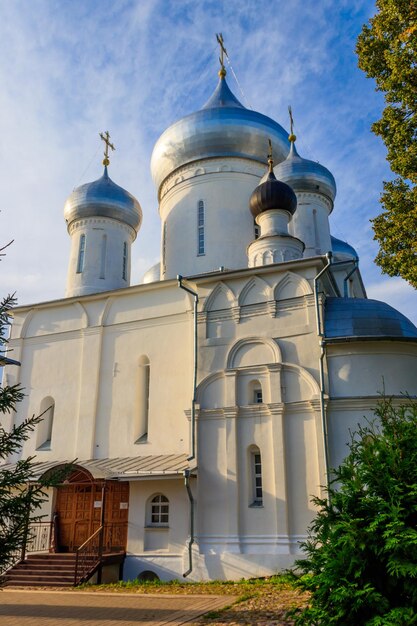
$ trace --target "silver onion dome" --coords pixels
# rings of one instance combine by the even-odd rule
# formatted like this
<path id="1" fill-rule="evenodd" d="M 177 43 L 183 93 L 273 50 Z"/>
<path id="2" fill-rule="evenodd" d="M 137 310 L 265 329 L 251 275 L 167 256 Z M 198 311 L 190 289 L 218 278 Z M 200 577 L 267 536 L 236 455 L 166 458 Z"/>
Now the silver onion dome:
<path id="1" fill-rule="evenodd" d="M 236 157 L 245 158 L 265 163 L 265 149 L 268 139 L 272 140 L 274 147 L 273 157 L 276 163 L 282 161 L 288 153 L 289 147 L 287 132 L 276 122 L 264 115 L 244 107 L 231 92 L 223 75 L 221 75 L 219 82 L 213 94 L 202 109 L 181 119 L 168 128 L 156 142 L 151 159 L 151 170 L 153 179 L 158 189 L 166 178 L 173 172 L 186 164 L 203 159 L 219 157 Z"/>
<path id="2" fill-rule="evenodd" d="M 68 228 L 73 221 L 80 219 L 92 217 L 102 217 L 114 219 L 130 226 L 137 232 L 139 230 L 142 220 L 142 211 L 139 203 L 134 196 L 111 180 L 105 166 L 103 176 L 95 181 L 81 185 L 74 190 L 66 201 L 64 208 L 64 215 Z"/>
<path id="3" fill-rule="evenodd" d="M 294 191 L 312 191 L 316 193 L 321 193 L 329 198 L 333 204 L 336 194 L 336 185 L 334 177 L 329 170 L 319 163 L 300 157 L 296 149 L 294 141 L 291 141 L 291 145 L 289 153 L 286 159 L 274 168 L 275 174 L 278 179 L 290 185 Z"/>
<path id="4" fill-rule="evenodd" d="M 143 276 L 142 280 L 142 284 L 146 284 L 155 282 L 160 281 L 160 277 L 161 263 L 159 262 L 152 266 L 147 270 Z"/>

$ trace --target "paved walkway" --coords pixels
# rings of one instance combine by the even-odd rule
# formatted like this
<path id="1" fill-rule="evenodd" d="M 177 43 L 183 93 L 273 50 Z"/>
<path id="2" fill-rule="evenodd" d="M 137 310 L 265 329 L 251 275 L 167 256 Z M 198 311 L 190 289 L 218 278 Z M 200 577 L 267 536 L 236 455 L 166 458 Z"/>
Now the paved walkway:
<path id="1" fill-rule="evenodd" d="M 5 590 L 0 592 L 0 626 L 137 626 L 141 624 L 148 626 L 155 626 L 188 624 L 204 613 L 219 609 L 232 603 L 236 598 L 228 596 L 166 595 L 146 595 L 109 593 Z"/>

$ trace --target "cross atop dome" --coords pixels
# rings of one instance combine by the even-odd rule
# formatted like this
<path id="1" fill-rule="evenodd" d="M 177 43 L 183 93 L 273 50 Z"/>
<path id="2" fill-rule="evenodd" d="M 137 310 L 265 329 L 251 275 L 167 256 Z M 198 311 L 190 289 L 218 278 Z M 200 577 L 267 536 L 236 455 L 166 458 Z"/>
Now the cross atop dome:
<path id="1" fill-rule="evenodd" d="M 226 70 L 224 64 L 224 55 L 228 56 L 227 52 L 224 45 L 224 41 L 223 37 L 221 33 L 217 33 L 219 34 L 216 34 L 217 42 L 219 43 L 220 49 L 220 55 L 219 60 L 221 68 L 218 73 L 220 77 L 220 78 L 224 78 L 226 75 Z"/>
<path id="2" fill-rule="evenodd" d="M 106 167 L 110 164 L 109 155 L 109 148 L 111 148 L 111 150 L 115 151 L 115 147 L 114 146 L 109 140 L 110 140 L 110 136 L 109 131 L 107 131 L 103 134 L 104 133 L 99 133 L 100 138 L 102 139 L 105 144 L 104 158 L 102 162 L 105 167 Z"/>
<path id="3" fill-rule="evenodd" d="M 296 136 L 294 133 L 294 122 L 292 113 L 292 109 L 290 105 L 289 104 L 288 109 L 290 121 L 290 134 L 288 138 L 291 143 L 294 143 L 296 140 Z"/>

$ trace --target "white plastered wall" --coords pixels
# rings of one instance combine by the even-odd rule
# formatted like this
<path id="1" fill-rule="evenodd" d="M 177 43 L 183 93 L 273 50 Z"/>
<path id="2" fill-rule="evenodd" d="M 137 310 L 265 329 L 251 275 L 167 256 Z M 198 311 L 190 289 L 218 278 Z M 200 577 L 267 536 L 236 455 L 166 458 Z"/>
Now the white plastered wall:
<path id="1" fill-rule="evenodd" d="M 170 176 L 161 187 L 160 210 L 162 225 L 161 279 L 175 278 L 178 273 L 185 276 L 217 270 L 221 266 L 230 269 L 237 269 L 247 266 L 246 248 L 254 238 L 254 221 L 249 209 L 249 198 L 266 169 L 262 164 L 244 159 L 223 158 L 200 161 L 182 168 Z M 198 255 L 198 204 L 201 199 L 204 203 L 205 222 L 204 226 L 205 240 L 205 251 L 203 255 Z"/>
<path id="2" fill-rule="evenodd" d="M 302 241 L 305 245 L 304 257 L 322 255 L 332 250 L 330 235 L 329 216 L 333 207 L 333 203 L 327 197 L 320 194 L 309 192 L 297 192 L 297 209 L 292 219 L 289 224 L 289 233 Z"/>
<path id="3" fill-rule="evenodd" d="M 70 225 L 69 232 L 71 244 L 65 296 L 67 297 L 87 295 L 114 289 L 124 288 L 130 286 L 131 258 L 131 245 L 137 236 L 134 229 L 116 220 L 105 218 L 87 218 L 80 220 L 76 220 Z M 85 247 L 82 271 L 79 271 L 78 263 L 80 247 L 80 239 L 83 234 L 85 238 Z M 126 268 L 123 276 L 123 269 L 124 243 L 127 247 Z"/>

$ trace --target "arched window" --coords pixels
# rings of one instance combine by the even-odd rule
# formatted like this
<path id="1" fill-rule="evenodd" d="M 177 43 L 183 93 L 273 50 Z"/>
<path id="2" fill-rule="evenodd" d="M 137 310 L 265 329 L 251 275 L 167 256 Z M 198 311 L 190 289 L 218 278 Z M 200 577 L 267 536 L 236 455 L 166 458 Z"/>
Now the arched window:
<path id="1" fill-rule="evenodd" d="M 254 220 L 254 239 L 258 239 L 260 235 L 260 228 L 258 224 Z"/>
<path id="2" fill-rule="evenodd" d="M 148 502 L 147 513 L 147 525 L 150 526 L 166 527 L 169 523 L 169 501 L 167 497 L 162 494 L 157 494 L 151 498 Z"/>
<path id="3" fill-rule="evenodd" d="M 261 454 L 259 448 L 256 446 L 251 446 L 249 450 L 250 479 L 250 498 L 249 496 L 250 506 L 257 507 L 263 506 L 262 476 L 262 467 Z"/>
<path id="4" fill-rule="evenodd" d="M 124 242 L 123 245 L 123 253 L 122 274 L 122 278 L 127 281 L 128 258 L 128 247 L 126 242 Z"/>
<path id="5" fill-rule="evenodd" d="M 135 443 L 146 443 L 148 436 L 149 404 L 150 376 L 150 362 L 147 356 L 141 356 L 138 365 L 137 390 L 137 407 L 135 425 L 135 431 L 134 435 L 135 439 Z"/>
<path id="6" fill-rule="evenodd" d="M 100 279 L 104 279 L 105 277 L 106 256 L 107 254 L 107 235 L 103 233 L 102 240 L 101 252 L 100 273 Z"/>
<path id="7" fill-rule="evenodd" d="M 79 248 L 77 267 L 77 273 L 82 273 L 84 268 L 85 250 L 85 242 L 86 238 L 85 234 L 80 235 Z"/>
<path id="8" fill-rule="evenodd" d="M 248 393 L 247 404 L 256 404 L 263 403 L 263 395 L 261 383 L 257 380 L 252 380 L 248 385 Z"/>
<path id="9" fill-rule="evenodd" d="M 204 201 L 200 200 L 198 203 L 198 255 L 205 255 L 205 212 Z"/>
<path id="10" fill-rule="evenodd" d="M 51 449 L 52 432 L 55 407 L 55 403 L 52 397 L 47 397 L 42 400 L 39 413 L 42 417 L 42 421 L 37 426 L 37 450 L 47 450 Z"/>

